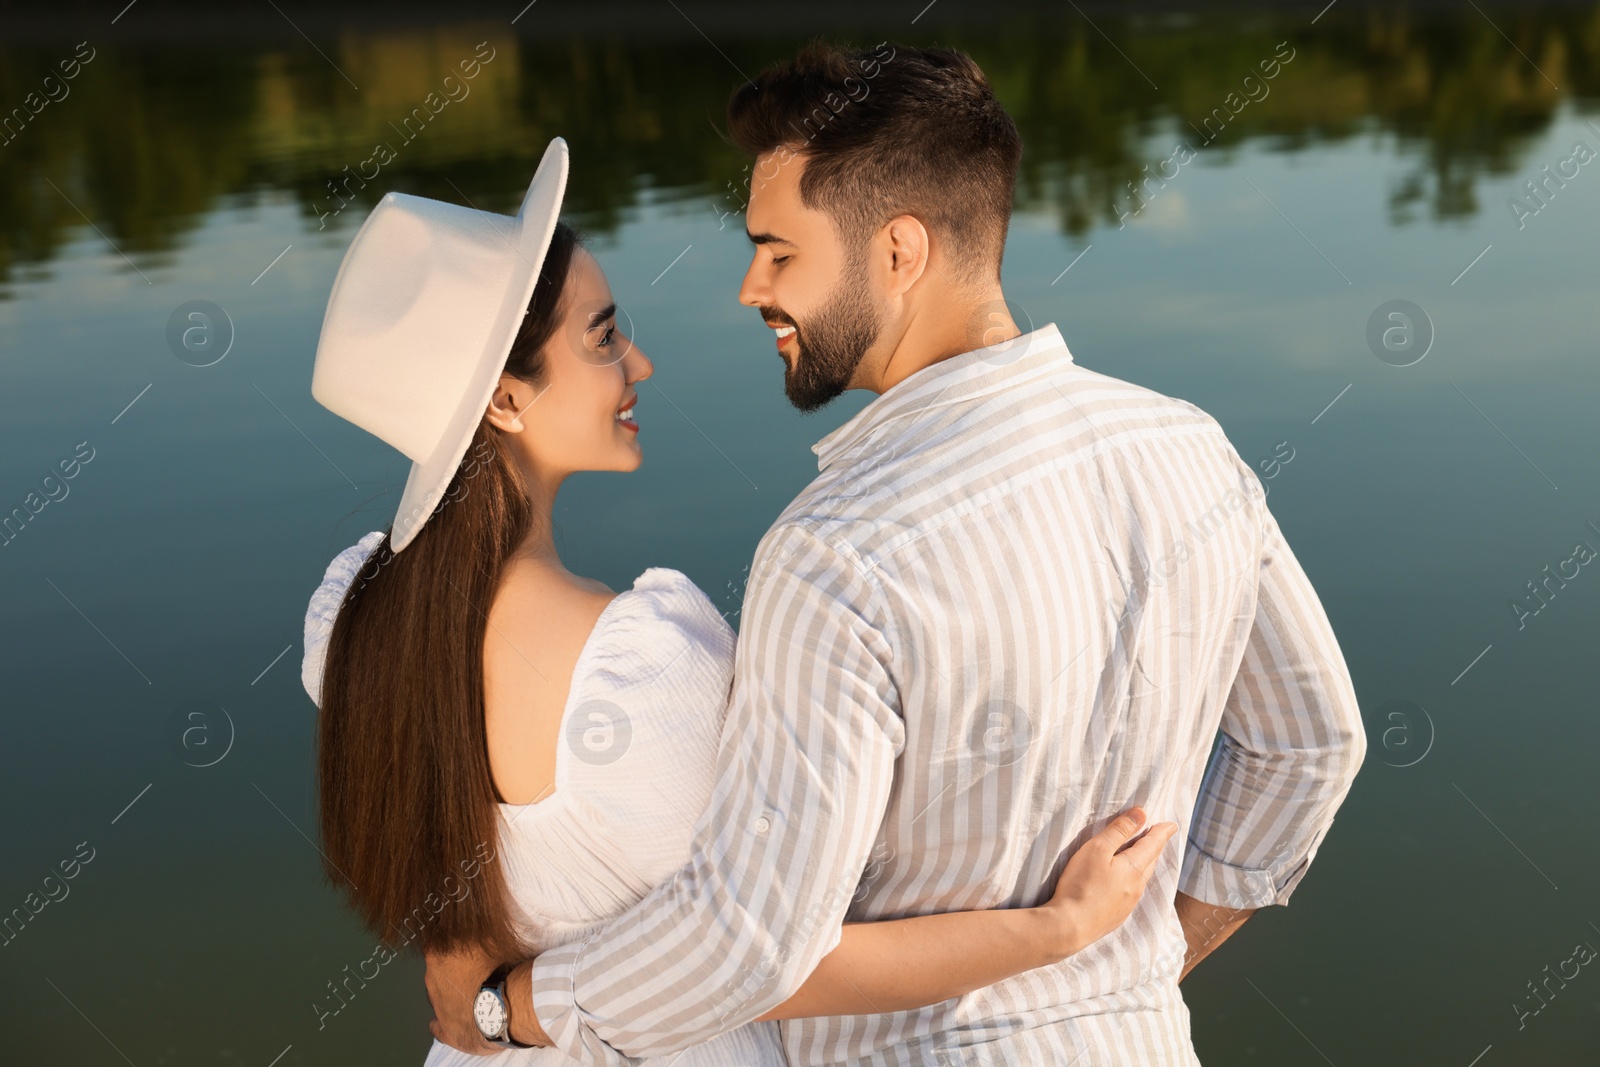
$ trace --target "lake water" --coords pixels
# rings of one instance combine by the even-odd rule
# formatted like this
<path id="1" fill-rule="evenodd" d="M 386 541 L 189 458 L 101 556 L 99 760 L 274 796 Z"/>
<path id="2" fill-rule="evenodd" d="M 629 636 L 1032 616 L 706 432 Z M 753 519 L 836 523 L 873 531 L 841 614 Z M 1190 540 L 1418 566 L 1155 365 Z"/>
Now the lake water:
<path id="1" fill-rule="evenodd" d="M 811 417 L 788 408 L 769 330 L 734 298 L 749 252 L 735 195 L 744 162 L 712 129 L 733 86 L 813 33 L 963 46 L 979 60 L 1020 125 L 1028 152 L 1005 262 L 1005 288 L 1023 325 L 1057 324 L 1079 364 L 1189 400 L 1215 415 L 1270 488 L 1270 505 L 1331 615 L 1360 695 L 1371 743 L 1367 763 L 1291 906 L 1262 912 L 1183 984 L 1206 1064 L 1594 1064 L 1600 980 L 1574 951 L 1600 947 L 1595 641 L 1600 637 L 1600 577 L 1576 546 L 1600 547 L 1600 300 L 1600 7 L 1590 4 L 1260 9 L 982 6 L 917 1 L 883 15 L 681 3 L 601 11 L 572 4 L 400 15 L 380 7 L 221 13 L 150 4 L 91 12 L 0 12 L 0 107 L 12 108 L 75 57 L 77 76 L 0 144 L 0 511 L 21 508 L 0 549 L 2 912 L 22 907 L 64 860 L 77 877 L 0 945 L 0 1001 L 8 1063 L 417 1063 L 430 1040 L 418 960 L 395 961 L 319 1028 L 316 1006 L 372 943 L 319 873 L 311 770 L 314 709 L 298 682 L 302 612 L 328 558 L 392 516 L 407 462 L 310 399 L 310 371 L 326 297 L 345 245 L 378 196 L 395 189 L 511 212 L 551 135 L 573 146 L 568 216 L 582 225 L 656 370 L 637 408 L 647 460 L 638 474 L 578 476 L 560 498 L 560 540 L 571 567 L 621 589 L 650 564 L 683 569 L 736 621 L 745 565 L 767 524 L 816 471 L 811 445 L 870 399 L 853 393 Z M 169 320 L 193 300 L 216 305 L 218 360 L 169 344 Z M 463 59 L 490 54 L 466 94 L 406 133 L 402 123 Z M 396 155 L 345 208 L 327 187 L 382 142 Z"/>

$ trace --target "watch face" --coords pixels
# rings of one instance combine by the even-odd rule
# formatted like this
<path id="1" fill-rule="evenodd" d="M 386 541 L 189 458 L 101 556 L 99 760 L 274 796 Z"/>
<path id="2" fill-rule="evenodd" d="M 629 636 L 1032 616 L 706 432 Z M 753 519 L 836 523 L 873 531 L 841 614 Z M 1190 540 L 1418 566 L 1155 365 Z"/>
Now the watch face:
<path id="1" fill-rule="evenodd" d="M 474 1003 L 474 1017 L 480 1032 L 487 1038 L 501 1037 L 505 1021 L 505 1008 L 500 998 L 493 990 L 485 989 L 479 992 Z"/>

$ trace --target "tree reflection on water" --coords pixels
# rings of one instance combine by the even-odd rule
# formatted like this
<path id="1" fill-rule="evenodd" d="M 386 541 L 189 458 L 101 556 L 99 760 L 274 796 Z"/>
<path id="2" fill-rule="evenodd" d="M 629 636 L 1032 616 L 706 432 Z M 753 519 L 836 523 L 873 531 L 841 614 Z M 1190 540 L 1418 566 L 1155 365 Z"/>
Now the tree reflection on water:
<path id="1" fill-rule="evenodd" d="M 210 211 L 278 189 L 296 202 L 309 230 L 354 226 L 383 193 L 396 189 L 511 213 L 548 138 L 559 133 L 571 142 L 575 169 L 567 210 L 592 231 L 609 232 L 639 203 L 669 201 L 693 211 L 734 209 L 745 160 L 716 133 L 724 102 L 740 75 L 793 51 L 799 38 L 718 36 L 723 58 L 698 34 L 663 35 L 608 26 L 551 33 L 530 19 L 321 34 L 325 59 L 303 43 L 104 38 L 63 99 L 14 121 L 0 147 L 0 282 L 42 275 L 59 247 L 89 221 L 136 263 L 163 264 Z M 1388 199 L 1393 224 L 1477 213 L 1480 177 L 1511 173 L 1569 97 L 1589 108 L 1600 94 L 1600 7 L 1493 8 L 1494 23 L 1469 6 L 1444 12 L 1338 9 L 1312 26 L 1304 11 L 1155 18 L 1096 13 L 1095 29 L 1074 11 L 1030 11 L 912 27 L 863 25 L 851 34 L 860 44 L 887 38 L 958 46 L 975 55 L 1020 125 L 1026 148 L 1017 206 L 1055 211 L 1064 232 L 1077 237 L 1138 210 L 1135 189 L 1184 142 L 1205 165 L 1227 160 L 1246 145 L 1287 153 L 1378 132 L 1405 163 Z M 75 45 L 0 43 L 0 109 L 21 108 Z M 495 55 L 466 83 L 459 68 L 482 48 Z M 1262 62 L 1293 56 L 1268 80 Z M 449 76 L 471 91 L 445 100 Z M 381 145 L 393 156 L 374 173 L 371 160 Z"/>

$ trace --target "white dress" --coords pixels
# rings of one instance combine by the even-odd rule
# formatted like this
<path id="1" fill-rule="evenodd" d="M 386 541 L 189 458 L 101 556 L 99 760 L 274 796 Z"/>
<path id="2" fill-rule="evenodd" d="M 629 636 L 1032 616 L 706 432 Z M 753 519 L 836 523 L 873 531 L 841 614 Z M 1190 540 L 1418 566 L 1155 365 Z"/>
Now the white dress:
<path id="1" fill-rule="evenodd" d="M 605 606 L 577 659 L 563 716 L 553 792 L 533 805 L 501 804 L 500 853 L 522 933 L 539 951 L 587 936 L 687 863 L 695 823 L 708 802 L 713 782 L 718 738 L 732 674 L 734 633 L 706 596 L 682 572 L 652 567 Z M 302 680 L 313 700 L 318 700 L 327 638 L 346 589 L 384 535 L 376 531 L 334 558 L 307 609 Z M 751 1023 L 673 1056 L 638 1061 L 661 1067 L 787 1067 L 776 1022 Z M 555 1067 L 576 1062 L 553 1048 L 513 1050 L 487 1058 L 465 1054 L 435 1041 L 424 1067 L 495 1064 L 499 1067 Z"/>

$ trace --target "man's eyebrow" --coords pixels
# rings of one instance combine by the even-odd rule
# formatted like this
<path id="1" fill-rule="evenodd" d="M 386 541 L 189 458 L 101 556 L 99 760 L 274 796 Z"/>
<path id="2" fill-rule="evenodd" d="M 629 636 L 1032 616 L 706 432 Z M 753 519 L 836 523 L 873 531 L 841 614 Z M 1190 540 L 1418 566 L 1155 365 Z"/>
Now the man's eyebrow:
<path id="1" fill-rule="evenodd" d="M 747 229 L 747 237 L 753 244 L 760 245 L 772 243 L 780 243 L 793 246 L 793 242 L 773 234 L 767 233 L 750 233 Z"/>
<path id="2" fill-rule="evenodd" d="M 590 325 L 594 326 L 614 316 L 616 311 L 616 306 L 614 302 L 595 312 L 591 313 L 590 318 Z"/>

